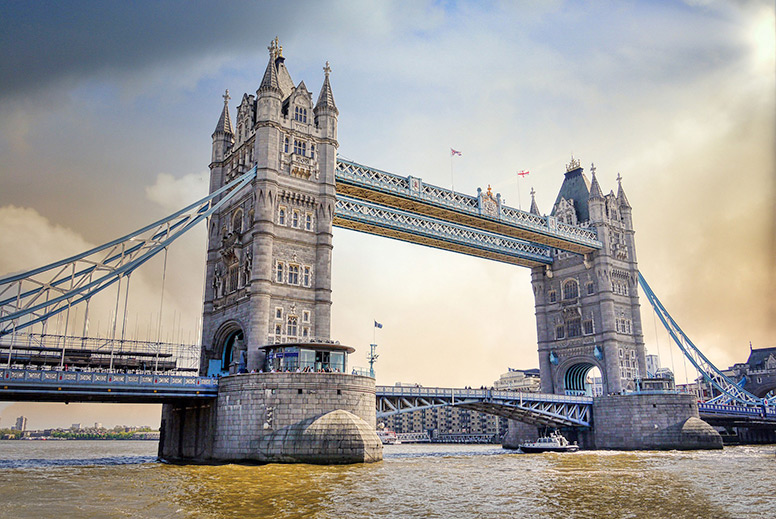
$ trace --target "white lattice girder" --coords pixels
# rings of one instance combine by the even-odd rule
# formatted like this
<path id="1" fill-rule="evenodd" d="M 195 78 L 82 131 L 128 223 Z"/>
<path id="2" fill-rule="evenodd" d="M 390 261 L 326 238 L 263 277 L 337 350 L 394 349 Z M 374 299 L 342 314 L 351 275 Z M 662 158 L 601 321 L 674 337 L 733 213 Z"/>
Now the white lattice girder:
<path id="1" fill-rule="evenodd" d="M 484 231 L 390 208 L 343 196 L 337 196 L 334 225 L 438 248 L 525 266 L 537 266 L 552 263 L 551 251 L 548 247 L 537 245 L 513 238 Z"/>
<path id="2" fill-rule="evenodd" d="M 477 197 L 430 185 L 415 177 L 403 177 L 339 158 L 337 162 L 335 173 L 337 194 L 368 201 L 373 203 L 435 218 L 444 221 L 487 231 L 575 253 L 587 253 L 603 247 L 594 230 L 562 223 L 551 216 L 543 217 L 525 211 L 502 205 L 498 215 L 490 215 L 481 208 Z"/>

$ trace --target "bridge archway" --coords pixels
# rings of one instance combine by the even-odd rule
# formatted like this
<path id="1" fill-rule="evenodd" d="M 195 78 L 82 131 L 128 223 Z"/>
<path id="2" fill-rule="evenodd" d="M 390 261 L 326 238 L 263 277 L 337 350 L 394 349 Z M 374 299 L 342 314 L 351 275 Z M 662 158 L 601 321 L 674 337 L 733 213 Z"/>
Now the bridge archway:
<path id="1" fill-rule="evenodd" d="M 589 359 L 573 359 L 559 367 L 557 378 L 556 387 L 561 387 L 566 395 L 585 396 L 597 396 L 606 392 L 607 383 L 605 379 L 604 372 L 597 363 Z M 597 382 L 596 379 L 600 379 L 600 386 Z"/>
<path id="2" fill-rule="evenodd" d="M 208 369 L 208 376 L 219 375 L 224 375 L 236 373 L 240 366 L 242 356 L 244 362 L 245 341 L 245 337 L 242 326 L 237 321 L 228 321 L 223 323 L 216 333 L 213 341 L 216 357 L 210 359 Z"/>

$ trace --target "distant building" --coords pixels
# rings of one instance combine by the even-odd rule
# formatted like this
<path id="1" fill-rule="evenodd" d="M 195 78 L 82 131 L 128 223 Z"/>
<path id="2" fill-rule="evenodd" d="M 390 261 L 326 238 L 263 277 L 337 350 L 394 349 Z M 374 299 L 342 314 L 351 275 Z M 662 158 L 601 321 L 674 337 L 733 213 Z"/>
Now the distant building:
<path id="1" fill-rule="evenodd" d="M 103 424 L 99 422 L 95 422 L 94 427 L 96 429 L 101 429 L 103 428 Z"/>
<path id="2" fill-rule="evenodd" d="M 508 372 L 501 375 L 499 380 L 495 381 L 493 385 L 494 389 L 503 390 L 510 390 L 530 392 L 538 392 L 540 388 L 539 368 L 524 370 L 508 368 Z"/>
<path id="3" fill-rule="evenodd" d="M 23 432 L 27 430 L 27 423 L 28 419 L 24 416 L 21 416 L 17 418 L 15 426 L 11 429 Z"/>
<path id="4" fill-rule="evenodd" d="M 81 423 L 75 423 L 71 425 L 71 430 L 80 430 L 82 427 Z"/>
<path id="5" fill-rule="evenodd" d="M 734 364 L 730 369 L 730 375 L 733 380 L 740 381 L 746 379 L 743 388 L 759 397 L 765 397 L 776 391 L 776 347 L 762 348 L 750 348 L 750 354 L 746 362 Z"/>
<path id="6" fill-rule="evenodd" d="M 652 354 L 645 355 L 647 376 L 650 377 L 655 377 L 657 373 L 660 368 L 658 355 Z"/>
<path id="7" fill-rule="evenodd" d="M 443 435 L 487 435 L 492 437 L 494 442 L 499 442 L 507 430 L 507 419 L 502 417 L 465 409 L 454 406 L 442 406 L 393 415 L 377 421 L 384 423 L 387 429 L 400 433 L 427 433 L 432 440 Z"/>

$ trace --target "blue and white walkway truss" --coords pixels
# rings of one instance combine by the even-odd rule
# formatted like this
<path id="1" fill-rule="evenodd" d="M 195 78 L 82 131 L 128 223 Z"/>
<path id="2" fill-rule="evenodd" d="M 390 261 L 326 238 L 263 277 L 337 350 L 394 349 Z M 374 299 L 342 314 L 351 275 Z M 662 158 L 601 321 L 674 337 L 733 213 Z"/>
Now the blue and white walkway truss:
<path id="1" fill-rule="evenodd" d="M 552 264 L 551 248 L 510 237 L 456 224 L 441 220 L 375 204 L 344 196 L 338 194 L 333 225 L 340 227 L 465 254 L 523 266 L 532 267 Z"/>

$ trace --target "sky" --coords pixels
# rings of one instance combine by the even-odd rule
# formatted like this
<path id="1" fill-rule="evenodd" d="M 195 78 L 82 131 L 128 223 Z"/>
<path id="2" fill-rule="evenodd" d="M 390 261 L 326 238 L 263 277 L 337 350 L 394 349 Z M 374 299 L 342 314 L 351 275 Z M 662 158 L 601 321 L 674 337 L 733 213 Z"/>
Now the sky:
<path id="1" fill-rule="evenodd" d="M 594 161 L 603 191 L 615 190 L 618 172 L 632 206 L 639 268 L 676 321 L 714 364 L 723 368 L 746 360 L 749 347 L 776 347 L 776 76 L 774 3 L 753 1 L 439 2 L 429 1 L 249 2 L 1 2 L 0 19 L 0 275 L 34 268 L 121 236 L 206 195 L 212 135 L 228 88 L 232 97 L 232 119 L 241 94 L 256 92 L 268 59 L 267 46 L 278 35 L 293 81 L 303 81 L 317 99 L 327 59 L 339 115 L 339 155 L 360 163 L 472 194 L 489 185 L 512 206 L 529 207 L 532 187 L 541 212 L 550 213 L 572 153 L 587 170 Z M 369 343 L 378 342 L 377 384 L 408 382 L 432 386 L 488 386 L 509 368 L 538 367 L 530 270 L 339 229 L 334 229 L 332 337 L 356 348 L 349 364 L 365 367 Z M 201 308 L 205 251 L 204 230 L 198 230 L 171 249 L 163 318 L 164 335 L 171 340 L 195 341 Z M 9 426 L 23 413 L 34 429 L 83 423 L 158 425 L 160 406 L 0 403 L 0 428 Z M 160 267 L 152 265 L 133 279 L 128 329 L 141 338 L 151 335 L 158 311 Z M 642 314 L 647 348 L 684 381 L 685 368 L 642 297 Z M 107 333 L 111 304 L 94 313 L 92 330 Z M 462 151 L 451 169 L 450 148 Z M 517 171 L 531 171 L 518 185 Z M 385 325 L 374 336 L 374 319 Z"/>

